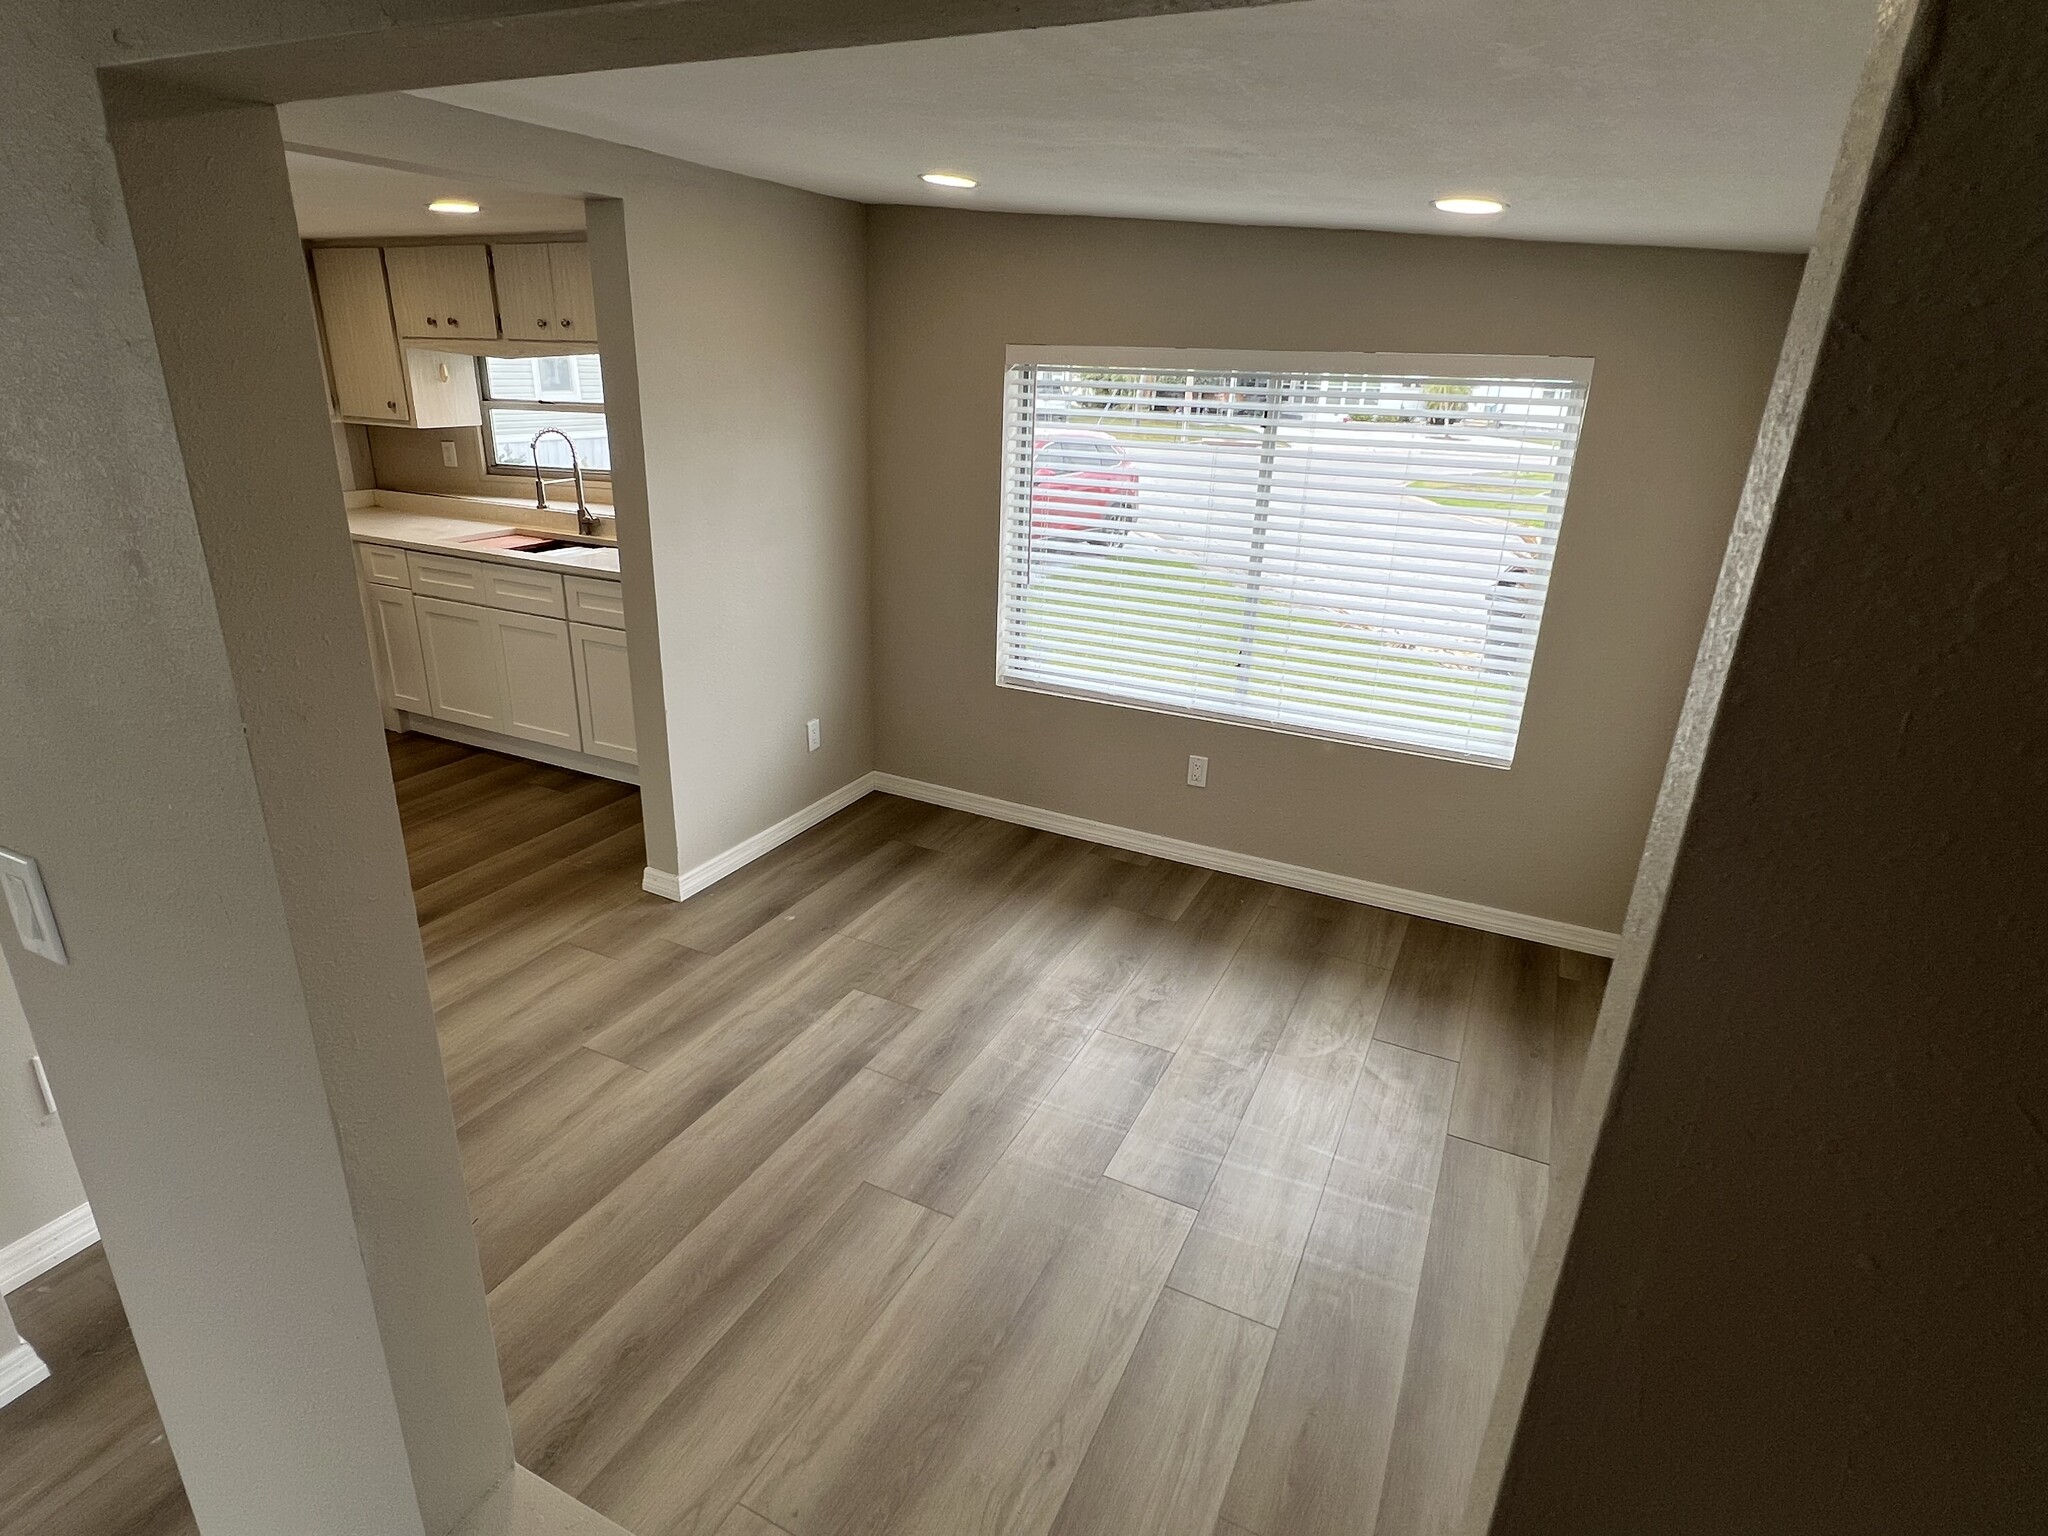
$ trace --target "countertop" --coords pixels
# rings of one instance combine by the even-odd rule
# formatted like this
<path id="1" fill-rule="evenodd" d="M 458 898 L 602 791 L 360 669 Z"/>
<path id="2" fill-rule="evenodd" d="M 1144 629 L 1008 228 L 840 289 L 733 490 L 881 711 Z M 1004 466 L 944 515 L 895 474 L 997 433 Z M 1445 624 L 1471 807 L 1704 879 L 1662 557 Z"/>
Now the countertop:
<path id="1" fill-rule="evenodd" d="M 615 545 L 592 546 L 589 550 L 540 557 L 515 551 L 480 548 L 469 541 L 509 532 L 532 525 L 493 517 L 466 515 L 467 507 L 455 498 L 431 498 L 452 503 L 447 511 L 427 511 L 377 506 L 355 506 L 347 511 L 350 534 L 356 540 L 529 568 L 613 578 L 619 574 L 619 555 Z M 475 510 L 486 515 L 492 509 L 478 502 Z M 429 498 L 408 497 L 415 504 Z"/>

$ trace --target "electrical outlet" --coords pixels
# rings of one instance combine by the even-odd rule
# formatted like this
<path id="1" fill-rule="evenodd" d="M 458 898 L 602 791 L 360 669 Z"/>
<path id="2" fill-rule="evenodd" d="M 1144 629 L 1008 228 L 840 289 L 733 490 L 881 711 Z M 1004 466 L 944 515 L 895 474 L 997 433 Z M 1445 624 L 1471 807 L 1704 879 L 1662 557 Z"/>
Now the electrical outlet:
<path id="1" fill-rule="evenodd" d="M 1188 759 L 1187 777 L 1186 781 L 1189 786 L 1201 788 L 1206 787 L 1208 772 L 1208 757 L 1198 755 L 1190 755 Z"/>
<path id="2" fill-rule="evenodd" d="M 814 752 L 820 749 L 822 742 L 821 724 L 819 720 L 813 719 L 808 721 L 806 726 L 808 750 Z"/>
<path id="3" fill-rule="evenodd" d="M 444 467 L 454 468 L 458 466 L 458 453 L 457 444 L 452 440 L 443 440 L 440 445 L 441 457 Z"/>

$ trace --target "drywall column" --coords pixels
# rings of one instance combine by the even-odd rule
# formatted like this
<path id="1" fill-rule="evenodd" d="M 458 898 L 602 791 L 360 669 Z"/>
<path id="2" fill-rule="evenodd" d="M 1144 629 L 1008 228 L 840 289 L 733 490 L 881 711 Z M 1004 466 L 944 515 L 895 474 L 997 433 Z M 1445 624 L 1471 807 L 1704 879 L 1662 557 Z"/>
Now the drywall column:
<path id="1" fill-rule="evenodd" d="M 506 1477 L 512 1457 L 346 547 L 311 316 L 273 111 L 192 101 L 124 102 L 118 179 L 90 68 L 48 49 L 0 66 L 0 100 L 41 157 L 17 179 L 6 283 L 10 336 L 44 373 L 35 396 L 12 396 L 0 565 L 9 592 L 0 614 L 0 842 L 41 858 L 71 961 L 63 968 L 6 944 L 193 1507 L 206 1536 L 442 1536 Z"/>
<path id="2" fill-rule="evenodd" d="M 677 870 L 677 830 L 661 652 L 661 595 L 654 576 L 650 501 L 627 229 L 627 204 L 616 197 L 586 199 L 586 231 L 603 348 L 612 464 L 612 488 L 626 621 L 632 704 L 637 728 L 640 795 L 647 867 L 657 871 Z"/>
<path id="3" fill-rule="evenodd" d="M 1955 1531 L 1980 1536 L 2048 1530 L 2048 1076 L 2043 1070 L 2048 923 L 2048 623 L 2040 593 L 2048 546 L 2048 37 L 2038 0 L 1893 1 L 1841 165 L 1725 570 L 1586 1085 L 1607 1110 L 1597 1146 L 1568 1145 L 1469 1527 L 1480 1529 L 1521 1381 L 1528 1386 L 1490 1529 L 1497 1536 Z"/>

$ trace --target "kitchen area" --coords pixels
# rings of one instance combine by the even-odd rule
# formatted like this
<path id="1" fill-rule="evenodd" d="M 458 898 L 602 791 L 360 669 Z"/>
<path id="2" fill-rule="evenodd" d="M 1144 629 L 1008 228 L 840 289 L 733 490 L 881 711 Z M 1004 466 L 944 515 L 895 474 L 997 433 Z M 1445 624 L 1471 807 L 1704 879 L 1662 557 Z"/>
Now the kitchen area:
<path id="1" fill-rule="evenodd" d="M 389 729 L 416 730 L 637 784 L 637 746 L 617 548 L 601 541 L 564 538 L 516 525 L 412 510 L 380 503 L 350 507 L 349 523 L 367 632 Z"/>
<path id="2" fill-rule="evenodd" d="M 637 783 L 639 750 L 604 409 L 603 348 L 579 201 L 533 193 L 449 194 L 447 180 L 293 154 L 291 167 L 328 378 L 332 422 L 363 618 L 387 730 L 425 734 L 626 783 Z"/>

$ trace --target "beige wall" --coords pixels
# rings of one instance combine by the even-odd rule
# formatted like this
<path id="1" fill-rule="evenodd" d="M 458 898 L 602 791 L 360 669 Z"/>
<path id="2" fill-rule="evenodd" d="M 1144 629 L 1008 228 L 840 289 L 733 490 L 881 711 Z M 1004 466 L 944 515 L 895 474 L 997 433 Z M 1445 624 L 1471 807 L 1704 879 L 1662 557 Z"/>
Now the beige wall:
<path id="1" fill-rule="evenodd" d="M 1801 267 L 1793 257 L 886 208 L 869 214 L 878 767 L 918 779 L 1435 895 L 1608 931 L 1618 929 Z M 1005 343 L 1576 355 L 1596 359 L 1593 389 L 1515 766 L 1504 771 L 1006 690 L 993 685 L 1000 391 Z M 1184 787 L 1187 754 L 1211 757 L 1208 789 Z"/>
<path id="2" fill-rule="evenodd" d="M 659 592 L 679 870 L 688 870 L 869 771 L 873 754 L 869 680 L 863 261 L 860 210 L 852 205 L 734 177 L 720 177 L 691 199 L 625 199 L 629 251 L 660 251 L 665 264 L 654 272 L 635 259 L 633 298 L 639 348 L 638 391 L 650 496 L 651 547 Z M 823 749 L 806 751 L 805 721 L 821 719 Z"/>
<path id="3" fill-rule="evenodd" d="M 383 426 L 361 427 L 370 463 L 370 484 L 381 488 L 428 494 L 500 497 L 530 495 L 533 488 L 531 475 L 511 476 L 491 473 L 485 461 L 482 431 L 475 427 L 429 429 Z M 612 497 L 609 477 L 586 480 L 586 498 L 593 503 L 609 504 Z M 550 505 L 573 504 L 574 488 L 567 483 L 549 486 Z M 457 463 L 451 467 L 442 462 L 442 444 L 455 444 Z"/>
<path id="4" fill-rule="evenodd" d="M 678 873 L 714 857 L 863 774 L 873 765 L 869 656 L 863 227 L 856 205 L 619 146 L 408 97 L 301 103 L 282 112 L 290 142 L 617 200 L 591 234 L 600 306 L 630 311 L 630 364 L 615 335 L 605 342 L 627 602 L 646 592 L 659 612 L 660 680 L 675 823 L 674 844 L 661 846 L 650 816 L 649 863 Z M 622 235 L 625 270 L 616 271 L 601 247 Z M 807 752 L 804 725 L 821 719 L 824 747 Z M 381 482 L 392 432 L 373 434 Z M 644 502 L 647 533 L 643 549 L 629 527 Z M 619 423 L 637 415 L 642 441 L 619 437 Z M 439 433 L 414 434 L 437 456 Z"/>
<path id="5" fill-rule="evenodd" d="M 15 987 L 4 960 L 0 960 L 0 1248 L 5 1248 L 85 1202 L 85 1195 L 59 1121 L 46 1113 L 29 1064 L 35 1050 Z"/>
<path id="6" fill-rule="evenodd" d="M 336 421 L 331 423 L 336 459 L 336 466 L 342 489 L 346 491 L 367 489 L 374 485 L 368 429 L 364 426 Z"/>

